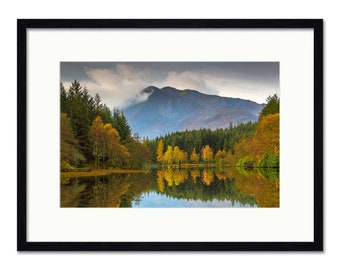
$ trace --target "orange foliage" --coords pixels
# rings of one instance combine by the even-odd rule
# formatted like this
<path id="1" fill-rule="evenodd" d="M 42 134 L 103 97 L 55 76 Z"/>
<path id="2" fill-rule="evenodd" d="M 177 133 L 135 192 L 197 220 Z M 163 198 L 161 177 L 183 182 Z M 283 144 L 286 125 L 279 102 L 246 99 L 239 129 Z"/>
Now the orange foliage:
<path id="1" fill-rule="evenodd" d="M 266 154 L 275 155 L 279 155 L 279 113 L 263 116 L 257 124 L 255 131 L 253 136 L 249 138 L 243 138 L 235 145 L 234 150 L 235 154 L 231 158 L 231 160 L 235 165 L 240 158 L 248 157 L 256 162 L 260 160 L 262 156 Z"/>

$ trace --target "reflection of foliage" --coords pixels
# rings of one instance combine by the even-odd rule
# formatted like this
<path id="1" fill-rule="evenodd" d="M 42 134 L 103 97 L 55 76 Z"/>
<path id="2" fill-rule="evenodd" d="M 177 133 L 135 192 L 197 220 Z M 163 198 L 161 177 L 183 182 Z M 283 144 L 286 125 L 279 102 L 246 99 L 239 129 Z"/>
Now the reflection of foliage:
<path id="1" fill-rule="evenodd" d="M 138 204 L 142 199 L 143 193 L 152 191 L 173 198 L 191 200 L 199 200 L 205 202 L 216 200 L 222 201 L 226 200 L 243 205 L 257 206 L 262 207 L 279 207 L 279 186 L 278 171 L 274 171 L 270 169 L 262 170 L 243 170 L 239 171 L 233 168 L 217 168 L 215 171 L 210 168 L 201 169 L 197 168 L 191 169 L 167 168 L 147 174 L 115 174 L 97 177 L 76 179 L 62 179 L 61 184 L 61 207 L 131 207 L 133 203 Z"/>
<path id="2" fill-rule="evenodd" d="M 158 188 L 160 192 L 164 192 L 164 180 L 163 180 L 165 177 L 165 172 L 160 170 L 158 171 L 157 172 L 157 180 Z"/>
<path id="3" fill-rule="evenodd" d="M 236 167 L 237 170 L 240 175 L 248 177 L 252 176 L 254 174 L 254 170 L 245 168 L 243 167 Z"/>
<path id="4" fill-rule="evenodd" d="M 229 178 L 227 179 L 230 175 L 225 171 L 224 176 L 222 171 L 214 175 L 214 172 L 210 169 L 199 170 L 197 169 L 190 170 L 190 175 L 187 170 L 173 169 L 168 169 L 163 171 L 159 171 L 157 181 L 158 183 L 163 174 L 167 184 L 161 192 L 163 193 L 172 198 L 198 200 L 205 202 L 216 199 L 220 201 L 224 200 L 228 200 L 234 203 L 239 202 L 244 205 L 246 204 L 255 205 L 255 200 L 253 195 L 243 194 L 235 188 L 234 180 Z M 179 185 L 174 185 L 175 181 L 174 178 L 181 176 L 181 180 Z M 153 191 L 160 192 L 154 185 Z M 214 181 L 215 177 L 221 181 Z M 198 177 L 202 181 L 197 181 Z M 222 180 L 223 177 L 227 180 Z"/>
<path id="5" fill-rule="evenodd" d="M 61 189 L 60 206 L 63 207 L 78 207 L 80 204 L 80 196 L 86 187 L 86 185 L 84 184 L 80 184 L 78 180 L 73 181 L 70 183 L 68 178 L 61 180 Z"/>
<path id="6" fill-rule="evenodd" d="M 177 185 L 177 186 L 183 182 L 188 178 L 188 174 L 186 170 L 172 169 L 168 168 L 164 173 L 164 177 L 168 185 L 168 186 L 172 186 L 173 184 Z"/>
<path id="7" fill-rule="evenodd" d="M 213 181 L 214 179 L 214 175 L 212 171 L 210 170 L 204 170 L 203 173 L 202 181 L 207 185 L 209 186 Z"/>
<path id="8" fill-rule="evenodd" d="M 259 168 L 256 168 L 256 172 L 261 175 L 264 179 L 279 179 L 279 171 L 278 167 L 277 169 Z"/>
<path id="9" fill-rule="evenodd" d="M 62 207 L 131 207 L 133 202 L 139 202 L 141 193 L 147 191 L 151 185 L 152 178 L 151 178 L 146 174 L 112 174 L 112 175 L 96 177 L 80 178 L 70 179 L 70 183 L 68 185 L 62 184 L 61 187 Z M 73 201 L 67 200 L 68 196 L 73 197 Z M 70 194 L 69 188 L 72 187 L 73 193 Z M 77 189 L 75 188 L 79 186 L 82 188 Z"/>
<path id="10" fill-rule="evenodd" d="M 168 185 L 163 185 L 161 191 L 158 186 L 153 185 L 153 190 L 165 194 L 170 197 L 174 198 L 207 201 L 212 201 L 213 199 L 222 200 L 228 200 L 234 203 L 238 202 L 242 205 L 257 205 L 261 207 L 279 207 L 279 181 L 277 176 L 275 179 L 275 172 L 271 173 L 272 178 L 265 178 L 262 174 L 257 171 L 238 168 L 238 170 L 231 168 L 218 169 L 214 172 L 210 169 L 199 170 L 197 169 L 190 170 L 190 173 L 182 173 L 188 170 L 173 169 L 161 170 L 157 172 L 157 184 L 164 179 Z M 174 178 L 181 176 L 180 184 L 176 186 Z M 266 170 L 266 177 L 270 176 L 270 168 Z M 200 178 L 203 181 L 196 181 Z"/>
<path id="11" fill-rule="evenodd" d="M 191 169 L 190 171 L 190 175 L 194 183 L 196 183 L 198 177 L 200 177 L 200 171 L 197 169 Z"/>

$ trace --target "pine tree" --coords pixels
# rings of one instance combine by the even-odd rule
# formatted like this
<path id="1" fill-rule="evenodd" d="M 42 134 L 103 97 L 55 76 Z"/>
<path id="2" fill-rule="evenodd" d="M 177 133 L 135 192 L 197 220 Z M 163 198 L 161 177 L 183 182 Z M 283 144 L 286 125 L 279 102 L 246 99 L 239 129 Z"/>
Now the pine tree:
<path id="1" fill-rule="evenodd" d="M 280 101 L 277 95 L 275 94 L 272 96 L 270 96 L 266 99 L 267 103 L 262 110 L 259 116 L 259 119 L 263 118 L 265 116 L 270 114 L 274 114 L 279 113 L 279 101 Z"/>
<path id="2" fill-rule="evenodd" d="M 68 105 L 68 98 L 67 93 L 62 83 L 60 83 L 60 109 L 61 113 L 68 113 L 66 114 L 70 113 L 68 111 L 69 106 Z"/>
<path id="3" fill-rule="evenodd" d="M 120 112 L 116 107 L 113 111 L 112 115 L 112 119 L 111 123 L 114 128 L 119 132 L 121 139 L 123 142 L 127 142 L 130 138 L 131 140 L 131 127 L 130 127 L 126 118 L 123 112 Z"/>
<path id="4" fill-rule="evenodd" d="M 79 145 L 78 142 L 74 136 L 71 125 L 70 120 L 67 116 L 66 113 L 61 113 L 60 118 L 60 152 L 61 170 L 65 169 L 69 166 L 71 165 L 76 166 L 85 161 L 85 158 L 79 149 Z"/>

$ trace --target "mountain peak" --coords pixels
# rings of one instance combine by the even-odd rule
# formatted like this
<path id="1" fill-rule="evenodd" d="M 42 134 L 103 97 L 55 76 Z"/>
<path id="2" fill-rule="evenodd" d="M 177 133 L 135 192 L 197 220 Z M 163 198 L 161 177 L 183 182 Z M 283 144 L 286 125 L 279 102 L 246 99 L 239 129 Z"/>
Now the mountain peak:
<path id="1" fill-rule="evenodd" d="M 143 90 L 141 91 L 144 93 L 148 93 L 148 94 L 152 93 L 156 90 L 158 90 L 160 89 L 154 86 L 149 86 Z"/>
<path id="2" fill-rule="evenodd" d="M 141 92 L 147 95 L 147 99 L 139 103 L 133 104 L 125 110 L 125 114 L 134 132 L 138 132 L 142 137 L 147 136 L 153 138 L 170 132 L 204 128 L 209 128 L 213 129 L 220 128 L 226 128 L 231 124 L 237 124 L 242 122 L 257 121 L 258 114 L 262 109 L 263 105 L 247 100 L 223 97 L 214 95 L 208 95 L 195 90 L 188 89 L 180 90 L 170 86 L 160 88 L 153 86 L 149 86 Z"/>

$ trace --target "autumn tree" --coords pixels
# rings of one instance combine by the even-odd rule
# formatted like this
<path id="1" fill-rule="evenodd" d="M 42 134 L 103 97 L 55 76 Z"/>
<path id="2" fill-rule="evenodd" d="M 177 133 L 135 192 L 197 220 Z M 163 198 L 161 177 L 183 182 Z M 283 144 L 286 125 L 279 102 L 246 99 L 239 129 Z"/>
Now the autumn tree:
<path id="1" fill-rule="evenodd" d="M 167 150 L 164 155 L 164 162 L 165 162 L 169 165 L 173 163 L 174 162 L 173 155 L 173 148 L 170 144 L 167 148 Z"/>
<path id="2" fill-rule="evenodd" d="M 150 151 L 146 146 L 145 144 L 134 140 L 130 140 L 129 142 L 125 144 L 125 145 L 127 149 L 130 154 L 130 156 L 128 164 L 131 169 L 137 169 L 141 168 L 147 163 L 151 161 L 152 155 Z"/>
<path id="3" fill-rule="evenodd" d="M 232 159 L 237 166 L 248 167 L 279 167 L 279 113 L 275 114 L 269 114 L 262 117 L 257 124 L 256 129 L 253 136 L 248 138 L 244 138 L 238 142 L 235 146 L 235 153 Z"/>
<path id="4" fill-rule="evenodd" d="M 100 116 L 98 116 L 93 122 L 93 123 L 89 131 L 89 134 L 91 139 L 92 145 L 92 153 L 94 157 L 95 163 L 96 165 L 102 160 L 105 158 L 107 149 L 106 146 L 104 125 Z"/>
<path id="5" fill-rule="evenodd" d="M 224 150 L 218 150 L 215 155 L 215 159 L 219 166 L 223 166 L 227 161 L 227 152 Z"/>
<path id="6" fill-rule="evenodd" d="M 213 157 L 213 151 L 209 145 L 205 145 L 202 151 L 202 159 L 207 162 L 210 163 L 212 161 Z"/>
<path id="7" fill-rule="evenodd" d="M 164 144 L 163 140 L 160 140 L 158 143 L 156 152 L 157 156 L 157 161 L 160 162 L 164 162 Z"/>
<path id="8" fill-rule="evenodd" d="M 198 162 L 200 158 L 199 154 L 196 152 L 196 148 L 194 147 L 190 156 L 190 161 L 194 163 L 198 163 Z"/>
<path id="9" fill-rule="evenodd" d="M 178 166 L 179 164 L 180 163 L 185 162 L 187 159 L 187 153 L 182 150 L 177 146 L 175 146 L 173 152 L 173 162 L 177 164 Z"/>
<path id="10" fill-rule="evenodd" d="M 104 125 L 100 116 L 99 116 L 94 120 L 90 129 L 89 134 L 91 138 L 92 146 L 93 151 L 92 152 L 95 159 L 95 163 L 104 162 L 108 165 L 114 167 L 123 165 L 127 163 L 130 155 L 126 147 L 120 143 L 120 139 L 119 134 L 117 130 L 113 128 L 111 124 L 106 124 Z"/>

